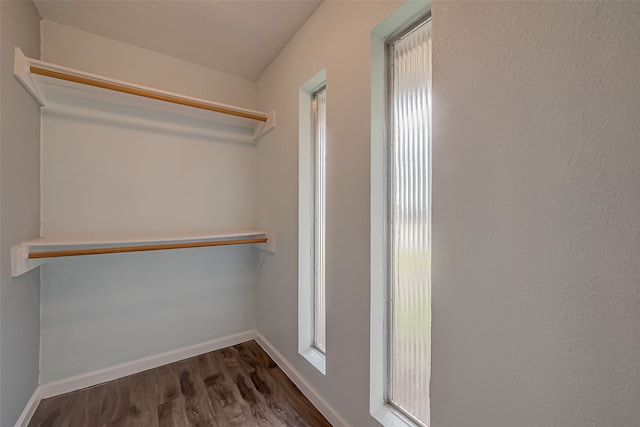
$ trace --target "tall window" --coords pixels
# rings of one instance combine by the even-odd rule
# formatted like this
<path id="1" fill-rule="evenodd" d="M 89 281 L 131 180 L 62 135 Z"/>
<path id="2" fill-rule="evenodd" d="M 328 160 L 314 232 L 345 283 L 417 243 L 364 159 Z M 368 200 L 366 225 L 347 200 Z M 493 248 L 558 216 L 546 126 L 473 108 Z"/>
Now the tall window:
<path id="1" fill-rule="evenodd" d="M 325 259 L 326 246 L 325 242 L 326 180 L 326 86 L 314 93 L 312 98 L 313 132 L 314 182 L 314 259 L 313 263 L 314 275 L 314 320 L 313 345 L 324 354 L 326 345 L 325 276 Z"/>
<path id="2" fill-rule="evenodd" d="M 298 173 L 298 316 L 298 352 L 303 357 L 322 374 L 326 374 L 326 311 L 325 307 L 326 211 L 326 147 L 327 143 L 326 108 L 326 70 L 322 69 L 301 86 L 299 92 L 299 137 L 298 154 L 299 158 Z"/>
<path id="3" fill-rule="evenodd" d="M 429 390 L 431 357 L 430 350 L 431 313 L 430 309 L 431 283 L 431 83 L 431 20 L 427 19 L 389 40 L 390 128 L 388 206 L 389 253 L 388 374 L 387 402 L 420 425 L 428 425 L 430 415 Z"/>

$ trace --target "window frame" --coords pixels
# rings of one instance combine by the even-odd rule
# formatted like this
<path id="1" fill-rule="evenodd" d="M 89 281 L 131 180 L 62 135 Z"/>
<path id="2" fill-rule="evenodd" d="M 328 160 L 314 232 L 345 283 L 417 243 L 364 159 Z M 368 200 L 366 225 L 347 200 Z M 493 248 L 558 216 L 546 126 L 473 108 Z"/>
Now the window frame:
<path id="1" fill-rule="evenodd" d="M 312 346 L 322 354 L 326 355 L 326 267 L 319 264 L 318 255 L 319 247 L 323 245 L 326 253 L 326 131 L 326 101 L 327 89 L 325 82 L 311 94 L 312 132 L 312 151 L 314 184 L 313 189 L 313 212 L 314 220 L 312 274 L 313 317 Z M 319 116 L 318 97 L 321 93 L 325 96 L 325 120 L 324 127 L 325 139 L 320 148 L 319 133 Z M 323 315 L 319 316 L 318 287 L 322 286 L 323 295 L 322 299 L 323 309 Z M 319 334 L 323 337 L 323 343 L 319 343 Z M 322 164 L 319 159 L 320 155 L 324 157 Z M 323 322 L 322 328 L 319 325 L 319 321 Z M 320 200 L 319 192 L 323 193 Z M 323 235 L 319 236 L 320 228 Z M 322 147 L 322 153 L 319 152 Z"/>
<path id="2" fill-rule="evenodd" d="M 389 312 L 390 296 L 388 255 L 391 247 L 389 224 L 389 189 L 391 176 L 389 172 L 389 140 L 392 129 L 388 121 L 391 97 L 389 80 L 391 76 L 387 64 L 388 42 L 395 39 L 423 22 L 431 19 L 431 0 L 417 0 L 403 4 L 373 29 L 371 35 L 371 83 L 371 229 L 370 264 L 371 286 L 370 329 L 370 384 L 369 409 L 372 416 L 385 427 L 413 427 L 425 425 L 406 414 L 388 402 L 388 380 L 390 369 L 390 323 L 388 318 Z"/>
<path id="3" fill-rule="evenodd" d="M 314 265 L 315 253 L 315 186 L 314 145 L 313 136 L 315 131 L 313 122 L 312 99 L 313 95 L 320 89 L 327 86 L 326 69 L 322 69 L 300 86 L 298 94 L 299 101 L 298 106 L 299 115 L 298 170 L 298 353 L 310 364 L 322 374 L 326 374 L 326 355 L 315 346 L 315 294 L 314 283 L 315 269 Z"/>
<path id="4" fill-rule="evenodd" d="M 387 244 L 385 250 L 386 254 L 387 272 L 386 278 L 387 284 L 386 358 L 385 389 L 385 402 L 404 417 L 420 427 L 427 427 L 428 423 L 419 419 L 404 408 L 397 402 L 393 400 L 393 339 L 395 331 L 393 322 L 394 312 L 393 290 L 395 271 L 393 240 L 393 230 L 391 226 L 394 217 L 393 212 L 394 206 L 392 189 L 394 185 L 394 147 L 393 143 L 396 126 L 394 119 L 394 112 L 391 104 L 394 98 L 394 47 L 396 43 L 407 37 L 423 25 L 432 25 L 430 12 L 408 23 L 392 34 L 385 40 L 386 84 L 386 98 L 387 102 L 386 119 L 388 124 L 386 136 L 386 172 L 387 176 L 386 195 L 387 207 L 386 218 L 387 222 L 386 237 Z M 429 144 L 428 185 L 431 196 L 431 148 Z M 431 220 L 431 209 L 429 201 L 429 223 Z"/>

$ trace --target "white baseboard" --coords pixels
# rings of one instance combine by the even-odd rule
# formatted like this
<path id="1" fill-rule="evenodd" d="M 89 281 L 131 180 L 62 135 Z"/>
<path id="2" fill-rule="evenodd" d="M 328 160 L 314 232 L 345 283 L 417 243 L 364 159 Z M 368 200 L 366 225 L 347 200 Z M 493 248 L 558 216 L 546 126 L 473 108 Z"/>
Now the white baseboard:
<path id="1" fill-rule="evenodd" d="M 335 427 L 351 427 L 351 425 L 344 420 L 304 378 L 301 375 L 293 366 L 264 336 L 255 331 L 255 340 L 295 384 L 301 391 L 326 418 Z"/>
<path id="2" fill-rule="evenodd" d="M 40 395 L 41 399 L 81 389 L 151 369 L 205 353 L 255 339 L 256 331 L 252 330 L 216 339 L 202 343 L 155 355 L 118 365 L 56 381 L 40 385 Z"/>
<path id="3" fill-rule="evenodd" d="M 35 411 L 41 399 L 40 390 L 39 385 L 35 390 L 33 394 L 27 403 L 23 411 L 17 421 L 14 427 L 27 427 L 29 422 Z"/>

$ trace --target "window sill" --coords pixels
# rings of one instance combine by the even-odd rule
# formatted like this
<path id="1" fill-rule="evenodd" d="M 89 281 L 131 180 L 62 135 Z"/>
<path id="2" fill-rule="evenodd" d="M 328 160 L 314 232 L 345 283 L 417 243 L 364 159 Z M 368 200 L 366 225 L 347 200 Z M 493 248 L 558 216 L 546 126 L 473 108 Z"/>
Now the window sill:
<path id="1" fill-rule="evenodd" d="M 385 404 L 382 404 L 370 414 L 385 427 L 423 427 L 422 425 L 417 423 L 404 415 L 392 406 Z"/>
<path id="2" fill-rule="evenodd" d="M 313 347 L 310 347 L 305 350 L 299 353 L 313 366 L 324 375 L 326 375 L 326 356 L 321 352 L 317 349 Z"/>

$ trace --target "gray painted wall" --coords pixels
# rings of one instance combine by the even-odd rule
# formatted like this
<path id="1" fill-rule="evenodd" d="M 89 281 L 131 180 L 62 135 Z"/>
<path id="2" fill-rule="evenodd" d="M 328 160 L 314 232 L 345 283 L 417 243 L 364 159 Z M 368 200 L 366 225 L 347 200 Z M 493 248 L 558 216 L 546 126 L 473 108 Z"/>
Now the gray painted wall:
<path id="1" fill-rule="evenodd" d="M 40 275 L 38 269 L 13 280 L 10 276 L 10 248 L 22 241 L 39 236 L 40 214 L 40 117 L 39 106 L 13 75 L 13 46 L 18 46 L 29 56 L 38 58 L 40 54 L 40 36 L 39 15 L 31 2 L 15 1 L 0 1 L 0 41 L 1 45 L 0 74 L 0 426 L 13 426 L 38 384 L 39 341 L 40 337 L 39 316 Z"/>
<path id="2" fill-rule="evenodd" d="M 277 233 L 278 250 L 274 257 L 266 257 L 257 291 L 257 328 L 345 420 L 358 427 L 378 424 L 369 414 L 369 295 L 371 286 L 369 278 L 370 194 L 371 30 L 403 3 L 367 1 L 363 2 L 324 2 L 261 76 L 258 82 L 258 108 L 276 108 L 279 125 L 258 143 L 258 198 L 259 225 Z M 298 91 L 306 82 L 324 68 L 326 69 L 327 89 L 327 257 L 326 266 L 327 334 L 326 377 L 298 353 L 297 309 L 298 285 L 297 259 L 298 255 Z"/>
<path id="3" fill-rule="evenodd" d="M 433 328 L 432 425 L 438 427 L 638 426 L 640 417 L 640 2 L 445 2 L 433 4 L 434 63 L 433 76 L 434 129 L 433 166 Z"/>

